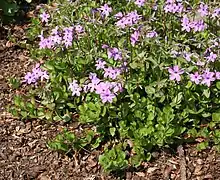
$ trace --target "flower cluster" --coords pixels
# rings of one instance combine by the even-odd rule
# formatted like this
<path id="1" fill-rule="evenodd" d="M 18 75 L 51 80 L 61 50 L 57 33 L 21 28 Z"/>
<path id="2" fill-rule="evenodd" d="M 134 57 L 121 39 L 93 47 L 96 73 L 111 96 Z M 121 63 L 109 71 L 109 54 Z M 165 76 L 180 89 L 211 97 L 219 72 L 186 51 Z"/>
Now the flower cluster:
<path id="1" fill-rule="evenodd" d="M 25 75 L 23 83 L 24 82 L 28 84 L 35 83 L 40 79 L 42 82 L 45 79 L 49 79 L 49 75 L 48 75 L 47 71 L 43 71 L 40 67 L 40 66 L 39 62 L 32 70 L 32 72 L 29 72 Z"/>
<path id="2" fill-rule="evenodd" d="M 71 84 L 70 82 L 69 89 L 71 90 L 72 94 L 72 96 L 80 96 L 80 92 L 83 90 L 86 93 L 91 92 L 89 93 L 94 93 L 99 95 L 103 103 L 110 102 L 108 103 L 112 103 L 117 94 L 123 90 L 122 88 L 122 84 L 118 82 L 102 81 L 98 78 L 96 73 L 90 73 L 89 77 L 89 81 L 85 82 L 87 83 L 83 85 L 83 88 L 78 84 L 76 80 L 74 80 Z"/>
<path id="3" fill-rule="evenodd" d="M 94 92 L 99 95 L 103 103 L 108 102 L 110 102 L 111 103 L 118 93 L 122 91 L 122 84 L 118 82 L 102 81 L 98 78 L 96 73 L 91 73 L 89 77 L 90 81 L 88 84 L 84 85 L 84 91 L 87 92 Z"/>
<path id="4" fill-rule="evenodd" d="M 220 72 L 213 72 L 208 69 L 206 69 L 201 73 L 198 72 L 198 71 L 194 73 L 190 73 L 189 76 L 191 81 L 198 85 L 199 84 L 203 84 L 208 86 L 209 88 L 211 85 L 211 83 L 215 81 L 220 79 Z M 168 68 L 168 72 L 170 73 L 170 80 L 176 80 L 178 83 L 181 79 L 181 77 L 180 75 L 184 73 L 184 70 L 180 69 L 179 66 L 176 65 L 172 68 Z"/>
<path id="5" fill-rule="evenodd" d="M 177 4 L 175 1 L 176 0 L 167 0 L 165 6 L 164 7 L 164 11 L 167 13 L 179 13 L 183 12 L 184 7 L 183 7 L 182 3 L 178 2 Z"/>
<path id="6" fill-rule="evenodd" d="M 39 35 L 40 39 L 39 45 L 40 49 L 44 49 L 46 48 L 51 49 L 56 47 L 60 45 L 64 45 L 67 48 L 71 46 L 74 39 L 74 36 L 75 38 L 77 34 L 78 35 L 84 32 L 84 30 L 82 26 L 80 25 L 76 25 L 74 26 L 68 27 L 64 27 L 62 31 L 61 30 L 60 32 L 58 27 L 56 27 L 51 31 L 51 35 L 46 38 L 44 38 L 43 33 L 43 31 L 40 36 Z"/>
<path id="7" fill-rule="evenodd" d="M 134 11 L 133 11 L 125 15 L 124 15 L 120 12 L 115 15 L 116 18 L 119 19 L 116 23 L 116 26 L 123 29 L 126 27 L 132 26 L 133 25 L 137 23 L 141 18 L 140 14 L 139 16 L 136 10 Z"/>
<path id="8" fill-rule="evenodd" d="M 184 31 L 190 32 L 192 30 L 195 32 L 205 31 L 203 30 L 206 28 L 206 24 L 205 24 L 203 19 L 191 21 L 190 20 L 187 16 L 188 15 L 184 15 L 181 21 L 182 29 Z"/>
<path id="9" fill-rule="evenodd" d="M 114 47 L 112 48 L 107 45 L 104 44 L 102 47 L 103 49 L 107 49 L 107 54 L 109 59 L 114 59 L 117 64 L 122 64 L 118 67 L 107 66 L 107 62 L 102 59 L 103 58 L 98 58 L 95 65 L 96 69 L 97 70 L 101 70 L 103 73 L 103 80 L 98 78 L 96 73 L 90 73 L 88 80 L 87 79 L 82 87 L 78 85 L 76 80 L 74 80 L 71 84 L 70 82 L 69 88 L 72 92 L 72 95 L 80 96 L 80 93 L 83 89 L 84 93 L 86 93 L 90 92 L 99 95 L 103 103 L 107 102 L 112 103 L 117 94 L 123 90 L 122 82 L 118 82 L 119 78 L 119 76 L 122 72 L 126 72 L 127 68 L 126 70 L 127 63 L 122 61 L 122 53 L 118 48 Z"/>

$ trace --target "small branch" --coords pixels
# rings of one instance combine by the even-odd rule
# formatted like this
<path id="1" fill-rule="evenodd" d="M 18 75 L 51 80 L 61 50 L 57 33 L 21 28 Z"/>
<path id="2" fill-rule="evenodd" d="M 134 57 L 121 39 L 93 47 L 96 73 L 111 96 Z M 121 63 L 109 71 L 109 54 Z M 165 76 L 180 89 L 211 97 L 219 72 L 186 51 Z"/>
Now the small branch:
<path id="1" fill-rule="evenodd" d="M 179 153 L 180 163 L 180 176 L 181 180 L 187 180 L 186 171 L 186 162 L 184 152 L 183 146 L 181 144 L 177 149 L 178 155 Z"/>

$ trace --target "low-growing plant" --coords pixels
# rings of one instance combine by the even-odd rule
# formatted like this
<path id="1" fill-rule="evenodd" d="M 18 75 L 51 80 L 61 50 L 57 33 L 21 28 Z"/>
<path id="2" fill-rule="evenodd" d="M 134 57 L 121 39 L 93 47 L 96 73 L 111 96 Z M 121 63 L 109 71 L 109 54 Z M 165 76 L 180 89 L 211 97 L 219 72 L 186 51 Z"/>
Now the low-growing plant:
<path id="1" fill-rule="evenodd" d="M 150 160 L 152 148 L 178 144 L 186 141 L 200 139 L 199 149 L 204 149 L 210 144 L 219 147 L 220 97 L 219 28 L 219 17 L 220 11 L 217 3 L 201 2 L 196 0 L 190 1 L 161 0 L 157 1 L 134 0 L 130 1 L 83 1 L 62 1 L 56 0 L 53 4 L 42 9 L 38 17 L 33 18 L 28 34 L 31 41 L 38 40 L 39 44 L 33 46 L 30 50 L 31 55 L 33 59 L 40 60 L 41 64 L 37 64 L 32 71 L 27 73 L 24 78 L 24 83 L 30 84 L 33 88 L 30 94 L 36 103 L 32 110 L 15 98 L 14 114 L 20 114 L 25 118 L 38 118 L 52 120 L 64 120 L 70 122 L 75 119 L 72 114 L 77 114 L 80 123 L 93 125 L 102 139 L 102 144 L 116 144 L 110 149 L 106 148 L 99 161 L 106 171 L 114 171 L 131 165 L 137 167 L 144 161 Z M 69 149 L 69 145 L 60 143 L 57 149 L 65 150 Z M 128 140 L 130 145 L 128 149 L 122 147 L 118 144 L 127 142 Z M 54 141 L 57 143 L 64 140 L 60 137 Z M 18 99 L 30 99 L 27 95 Z M 71 146 L 77 141 L 74 136 Z M 129 151 L 127 158 L 124 151 Z"/>

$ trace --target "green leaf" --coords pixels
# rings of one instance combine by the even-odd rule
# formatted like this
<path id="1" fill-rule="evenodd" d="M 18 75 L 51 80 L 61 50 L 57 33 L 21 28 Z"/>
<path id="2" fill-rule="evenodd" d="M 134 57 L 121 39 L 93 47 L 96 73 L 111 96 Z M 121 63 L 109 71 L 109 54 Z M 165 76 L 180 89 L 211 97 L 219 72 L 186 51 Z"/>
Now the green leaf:
<path id="1" fill-rule="evenodd" d="M 205 91 L 204 89 L 203 96 L 204 94 L 206 98 L 209 98 L 210 96 L 210 89 L 206 89 Z"/>
<path id="2" fill-rule="evenodd" d="M 216 122 L 220 122 L 220 113 L 213 113 L 212 116 L 212 120 Z"/>
<path id="3" fill-rule="evenodd" d="M 205 150 L 208 146 L 208 142 L 206 141 L 204 142 L 202 142 L 198 144 L 196 148 L 200 151 L 203 150 Z"/>
<path id="4" fill-rule="evenodd" d="M 112 127 L 109 129 L 110 131 L 111 136 L 114 136 L 116 131 L 116 128 L 114 127 Z"/>
<path id="5" fill-rule="evenodd" d="M 219 80 L 216 84 L 216 86 L 220 91 L 220 82 Z"/>
<path id="6" fill-rule="evenodd" d="M 132 165 L 136 167 L 140 166 L 143 160 L 144 159 L 140 156 L 142 155 L 137 154 L 139 155 L 135 155 L 130 158 L 130 161 Z"/>

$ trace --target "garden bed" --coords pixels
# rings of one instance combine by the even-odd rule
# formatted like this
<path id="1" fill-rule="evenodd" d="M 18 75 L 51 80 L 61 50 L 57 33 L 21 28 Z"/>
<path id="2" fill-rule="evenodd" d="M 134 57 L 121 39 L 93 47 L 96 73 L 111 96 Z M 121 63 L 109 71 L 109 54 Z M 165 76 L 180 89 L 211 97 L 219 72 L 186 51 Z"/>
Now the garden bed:
<path id="1" fill-rule="evenodd" d="M 175 180 L 206 180 L 216 180 L 220 179 L 220 156 L 211 143 L 204 150 L 198 151 L 199 143 L 205 142 L 207 137 L 197 137 L 193 143 L 184 143 L 181 145 L 177 144 L 159 148 L 157 147 L 152 148 L 150 161 L 142 161 L 140 166 L 136 167 L 130 166 L 115 172 L 108 174 L 104 172 L 99 162 L 100 155 L 104 153 L 106 144 L 111 147 L 108 143 L 104 144 L 105 140 L 97 148 L 91 149 L 86 146 L 79 150 L 71 149 L 66 152 L 58 148 L 58 151 L 51 150 L 48 146 L 48 142 L 53 141 L 58 134 L 62 134 L 64 130 L 80 136 L 83 131 L 88 132 L 95 130 L 95 125 L 78 122 L 78 114 L 71 112 L 72 117 L 70 121 L 54 121 L 37 118 L 24 118 L 23 120 L 14 117 L 8 112 L 7 106 L 10 107 L 14 105 L 12 100 L 14 95 L 26 95 L 33 86 L 29 86 L 23 82 L 21 86 L 16 87 L 8 80 L 13 77 L 22 81 L 26 73 L 31 71 L 35 65 L 35 61 L 32 59 L 31 52 L 26 48 L 29 42 L 24 31 L 31 26 L 26 25 L 13 25 L 1 27 L 0 44 L 0 62 L 1 66 L 0 71 L 0 179 L 38 179 L 42 180 L 53 179 L 66 179 L 93 180 L 98 179 L 103 180 L 122 179 L 147 179 L 152 180 L 157 179 L 166 180 L 170 179 Z M 124 148 L 128 156 L 132 156 L 132 150 Z M 41 59 L 43 64 L 46 59 Z M 207 126 L 201 122 L 201 126 Z M 118 144 L 117 139 L 113 143 Z"/>

